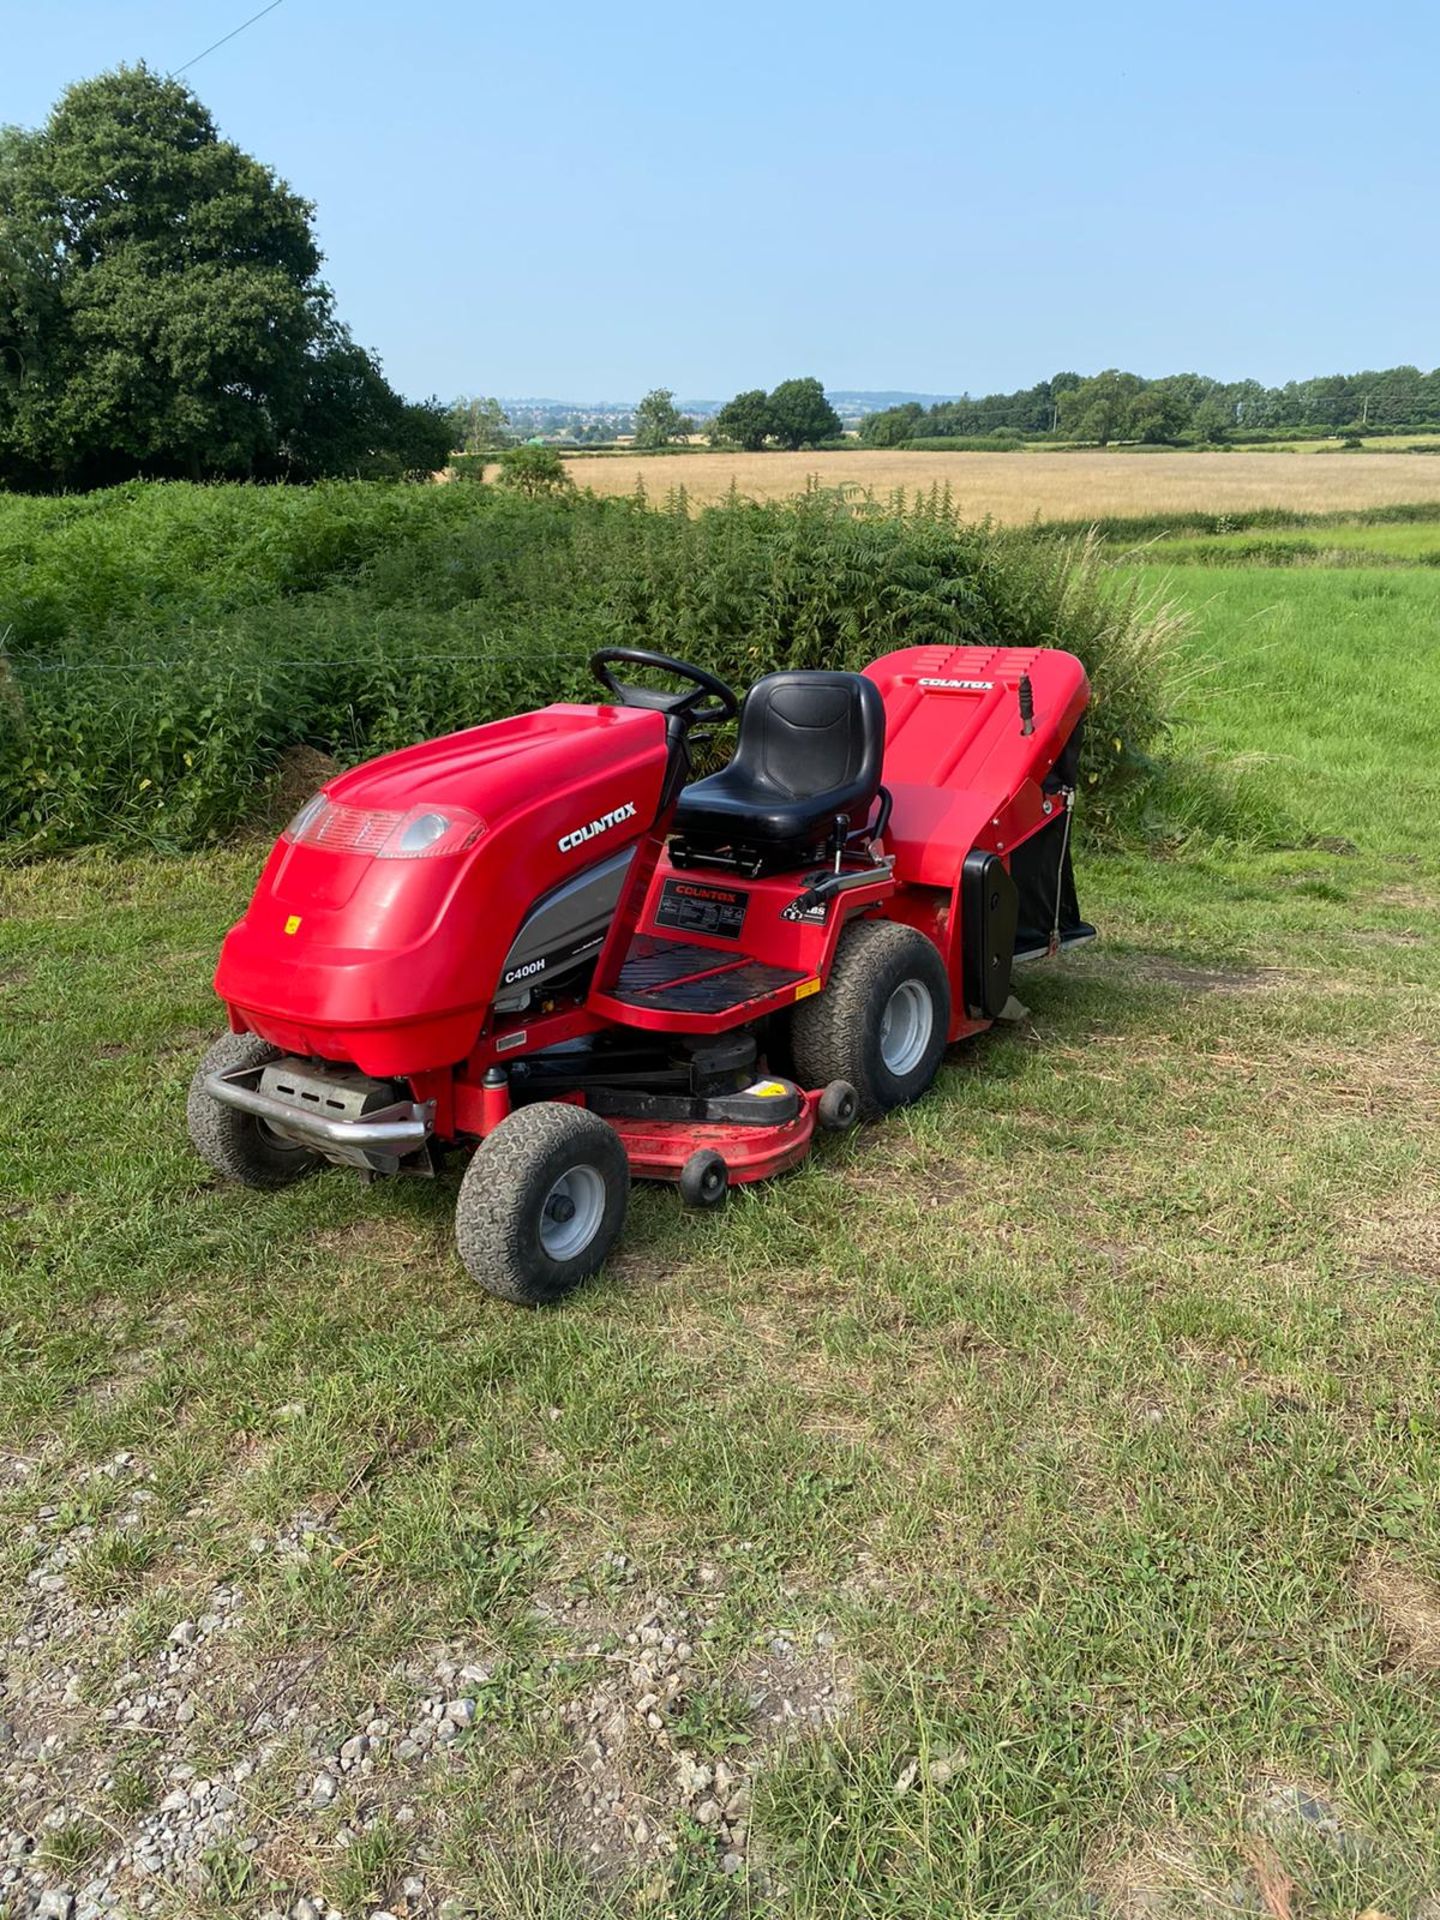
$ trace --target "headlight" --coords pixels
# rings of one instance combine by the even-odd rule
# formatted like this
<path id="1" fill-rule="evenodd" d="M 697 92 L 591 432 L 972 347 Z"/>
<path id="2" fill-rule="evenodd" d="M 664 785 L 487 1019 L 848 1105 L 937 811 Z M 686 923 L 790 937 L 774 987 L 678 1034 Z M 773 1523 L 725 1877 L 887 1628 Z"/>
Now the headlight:
<path id="1" fill-rule="evenodd" d="M 327 848 L 333 851 L 391 859 L 422 859 L 461 853 L 472 847 L 485 832 L 485 822 L 465 808 L 450 806 L 443 809 L 417 808 L 406 811 L 358 808 L 337 802 L 321 792 L 299 810 L 281 836 L 292 844 Z"/>
<path id="2" fill-rule="evenodd" d="M 381 858 L 423 858 L 463 851 L 474 845 L 484 830 L 484 823 L 465 809 L 450 808 L 445 811 L 416 811 L 406 815 L 378 853 Z"/>
<path id="3" fill-rule="evenodd" d="M 291 841 L 301 841 L 304 837 L 306 828 L 329 803 L 323 793 L 316 792 L 297 812 L 285 827 L 282 837 Z"/>

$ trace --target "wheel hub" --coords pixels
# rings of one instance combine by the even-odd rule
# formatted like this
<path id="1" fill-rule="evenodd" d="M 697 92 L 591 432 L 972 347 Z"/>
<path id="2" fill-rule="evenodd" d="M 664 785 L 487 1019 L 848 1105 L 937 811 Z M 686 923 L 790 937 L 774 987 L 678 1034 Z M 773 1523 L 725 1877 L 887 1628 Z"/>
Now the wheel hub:
<path id="1" fill-rule="evenodd" d="M 573 1259 L 585 1251 L 598 1233 L 604 1217 L 606 1191 L 603 1177 L 595 1167 L 578 1165 L 569 1169 L 557 1179 L 546 1198 L 540 1217 L 539 1236 L 544 1253 L 557 1262 Z"/>
<path id="2" fill-rule="evenodd" d="M 880 1051 L 885 1066 L 893 1075 L 902 1076 L 912 1071 L 923 1057 L 930 1041 L 934 1022 L 934 1008 L 930 992 L 920 980 L 904 980 L 895 988 L 885 1006 L 880 1025 Z"/>

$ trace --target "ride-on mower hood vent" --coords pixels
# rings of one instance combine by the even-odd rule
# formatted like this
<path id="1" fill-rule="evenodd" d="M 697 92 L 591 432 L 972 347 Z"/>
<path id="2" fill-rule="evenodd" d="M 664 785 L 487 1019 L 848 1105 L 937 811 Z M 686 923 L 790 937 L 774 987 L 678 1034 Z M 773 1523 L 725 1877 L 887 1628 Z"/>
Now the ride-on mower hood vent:
<path id="1" fill-rule="evenodd" d="M 282 837 L 292 844 L 388 859 L 422 859 L 462 853 L 474 846 L 485 832 L 485 822 L 469 810 L 448 804 L 441 808 L 417 807 L 406 811 L 357 808 L 336 802 L 322 792 L 314 796 L 291 820 Z"/>

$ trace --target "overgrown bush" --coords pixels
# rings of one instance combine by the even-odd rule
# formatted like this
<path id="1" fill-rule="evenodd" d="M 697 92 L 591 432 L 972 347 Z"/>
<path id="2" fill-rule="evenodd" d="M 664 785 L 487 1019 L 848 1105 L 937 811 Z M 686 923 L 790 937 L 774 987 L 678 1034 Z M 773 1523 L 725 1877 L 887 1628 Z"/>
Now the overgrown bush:
<path id="1" fill-rule="evenodd" d="M 991 433 L 968 435 L 923 435 L 912 438 L 902 444 L 905 451 L 980 452 L 1014 452 L 1029 444 L 1049 445 L 1053 451 L 1053 445 L 1048 436 L 1026 435 L 1014 429 L 998 429 Z"/>
<path id="2" fill-rule="evenodd" d="M 1092 823 L 1112 820 L 1164 736 L 1170 625 L 1083 540 L 1041 541 L 1029 532 L 960 524 L 943 494 L 879 505 L 816 492 L 790 504 L 729 502 L 692 514 L 678 491 L 663 508 L 590 496 L 530 500 L 496 488 L 345 484 L 308 490 L 137 485 L 81 500 L 0 499 L 0 634 L 8 633 L 8 677 L 0 676 L 0 831 L 12 856 L 102 840 L 193 847 L 252 817 L 285 747 L 302 742 L 349 760 L 560 697 L 589 696 L 588 653 L 603 642 L 642 644 L 700 661 L 741 687 L 773 667 L 861 666 L 880 652 L 916 643 L 1070 647 L 1087 663 L 1097 695 L 1083 766 Z"/>

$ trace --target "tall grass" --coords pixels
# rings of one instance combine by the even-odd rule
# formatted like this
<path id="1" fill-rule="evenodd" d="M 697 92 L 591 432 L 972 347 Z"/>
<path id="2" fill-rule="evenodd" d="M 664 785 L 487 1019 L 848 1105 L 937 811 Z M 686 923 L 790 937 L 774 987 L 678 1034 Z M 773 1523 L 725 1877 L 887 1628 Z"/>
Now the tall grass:
<path id="1" fill-rule="evenodd" d="M 10 656 L 0 688 L 0 832 L 13 856 L 104 840 L 181 848 L 217 839 L 253 813 L 285 747 L 302 743 L 349 760 L 557 698 L 590 695 L 587 655 L 603 642 L 645 645 L 702 662 L 741 687 L 775 667 L 861 666 L 881 652 L 917 643 L 1069 647 L 1086 662 L 1097 696 L 1083 765 L 1092 822 L 1112 820 L 1165 736 L 1172 616 L 1107 567 L 1093 541 L 1042 542 L 1018 531 L 963 524 L 943 493 L 878 505 L 815 492 L 789 503 L 726 502 L 692 514 L 682 492 L 657 511 L 634 500 L 527 501 L 477 487 L 411 489 L 357 483 L 297 490 L 141 484 L 82 500 L 0 502 L 0 625 Z"/>

